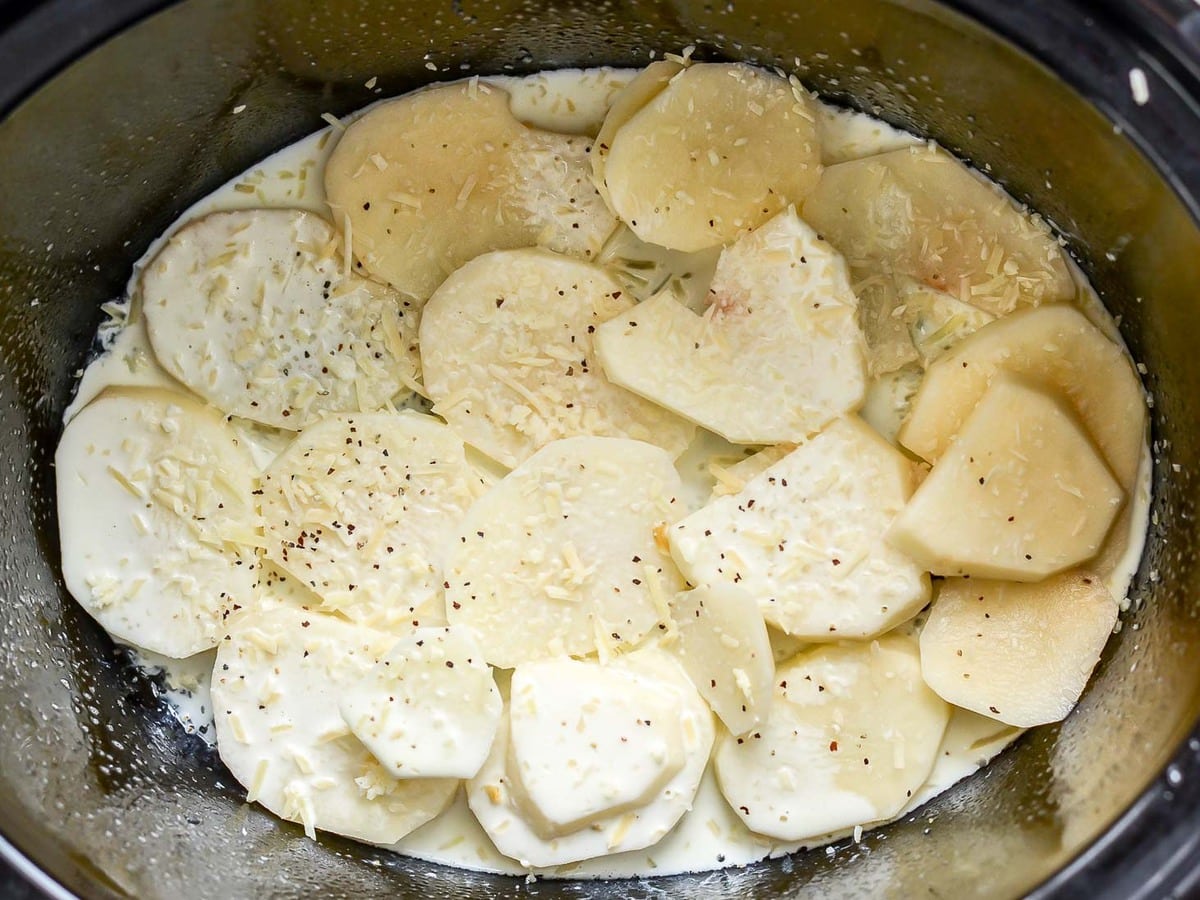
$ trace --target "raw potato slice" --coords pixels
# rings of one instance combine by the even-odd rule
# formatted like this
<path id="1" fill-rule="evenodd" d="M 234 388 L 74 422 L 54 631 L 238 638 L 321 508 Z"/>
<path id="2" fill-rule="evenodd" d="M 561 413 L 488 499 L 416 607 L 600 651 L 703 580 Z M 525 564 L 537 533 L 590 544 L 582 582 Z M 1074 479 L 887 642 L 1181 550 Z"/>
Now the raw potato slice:
<path id="1" fill-rule="evenodd" d="M 711 307 L 700 317 L 664 292 L 598 328 L 595 347 L 609 379 L 686 417 L 736 443 L 780 443 L 801 440 L 841 414 L 856 409 L 863 400 L 865 385 L 864 341 L 856 319 L 856 303 L 842 258 L 795 215 L 790 209 L 725 250 L 720 257 L 711 290 Z"/>
<path id="2" fill-rule="evenodd" d="M 985 326 L 936 360 L 929 368 L 899 438 L 903 445 L 919 456 L 933 463 L 946 451 L 995 376 L 1003 372 L 1030 377 L 1066 395 L 1124 489 L 1132 492 L 1145 439 L 1146 406 L 1141 384 L 1124 349 L 1107 338 L 1077 310 L 1067 305 L 1053 305 L 1009 315 Z"/>
<path id="3" fill-rule="evenodd" d="M 757 227 L 793 203 L 800 203 L 818 183 L 821 171 L 814 104 L 800 87 L 774 74 L 742 64 L 696 64 L 674 74 L 669 83 L 613 133 L 602 171 L 612 209 L 641 239 L 688 252 L 726 244 L 745 231 Z M 654 79 L 645 84 L 649 94 Z"/>
<path id="4" fill-rule="evenodd" d="M 156 356 L 168 373 L 225 412 L 279 428 L 299 430 L 322 413 L 372 411 L 383 407 L 399 394 L 408 396 L 417 379 L 416 320 L 410 300 L 386 287 L 347 271 L 339 237 L 327 222 L 310 212 L 284 209 L 251 209 L 208 214 L 178 230 L 142 273 L 141 287 L 147 331 Z"/>
<path id="5" fill-rule="evenodd" d="M 677 631 L 677 653 L 693 682 L 728 730 L 736 736 L 744 734 L 764 721 L 769 711 L 775 668 L 766 626 L 755 598 L 723 584 L 710 587 L 700 587 L 677 594 L 671 603 L 671 612 Z"/>
<path id="6" fill-rule="evenodd" d="M 510 697 L 507 784 L 518 810 L 540 838 L 548 840 L 570 834 L 612 816 L 650 804 L 685 765 L 687 741 L 682 721 L 684 698 L 658 680 L 646 678 L 626 668 L 561 657 L 518 666 L 513 674 Z"/>
<path id="7" fill-rule="evenodd" d="M 942 584 L 920 639 L 922 672 L 930 687 L 949 702 L 1013 726 L 1030 727 L 1064 719 L 1079 698 L 1117 620 L 1118 608 L 1099 578 L 1085 570 L 1073 570 L 1034 585 L 976 579 L 947 579 Z"/>
<path id="8" fill-rule="evenodd" d="M 683 587 L 682 579 L 668 555 L 661 534 L 676 517 L 681 482 L 668 454 L 646 443 L 615 438 L 582 437 L 553 442 L 515 469 L 470 509 L 446 566 L 446 609 L 451 624 L 471 627 L 479 635 L 488 663 L 504 668 L 558 655 L 583 655 L 638 642 L 668 615 L 668 598 Z"/>
<path id="9" fill-rule="evenodd" d="M 325 166 L 325 186 L 334 215 L 346 217 L 352 227 L 353 249 L 367 271 L 422 301 L 430 296 L 446 276 L 481 253 L 538 245 L 590 259 L 598 251 L 617 223 L 590 181 L 589 139 L 529 129 L 513 116 L 506 91 L 475 80 L 432 87 L 374 107 L 346 129 Z"/>
<path id="10" fill-rule="evenodd" d="M 1074 298 L 1076 288 L 1059 245 L 1044 222 L 1017 207 L 1008 195 L 938 147 L 928 144 L 830 166 L 803 205 L 803 217 L 859 268 L 872 268 L 910 277 L 929 286 L 947 292 L 998 317 L 1021 307 Z"/>
<path id="11" fill-rule="evenodd" d="M 911 463 L 855 416 L 838 421 L 748 482 L 740 493 L 719 498 L 669 529 L 672 555 L 691 585 L 722 585 L 757 602 L 767 622 L 797 637 L 817 641 L 872 637 L 914 616 L 929 600 L 929 579 L 922 568 L 884 541 L 884 534 L 913 491 Z"/>
<path id="12" fill-rule="evenodd" d="M 503 723 L 484 768 L 466 785 L 469 806 L 500 852 L 526 866 L 546 867 L 648 847 L 662 839 L 691 807 L 707 765 L 714 738 L 714 722 L 710 711 L 677 662 L 661 650 L 645 649 L 621 657 L 610 667 L 632 673 L 678 711 L 674 721 L 683 735 L 685 759 L 683 767 L 643 806 L 602 818 L 576 831 L 553 838 L 541 838 L 523 814 L 515 799 L 510 772 L 509 726 Z M 574 664 L 596 666 L 595 662 Z M 570 683 L 560 686 L 566 691 Z"/>
<path id="13" fill-rule="evenodd" d="M 892 525 L 887 539 L 934 574 L 1036 581 L 1096 556 L 1125 496 L 1080 424 L 1058 399 L 1004 375 L 996 378 L 966 421 L 960 433 Z"/>
<path id="14" fill-rule="evenodd" d="M 382 629 L 405 634 L 415 626 L 445 624 L 442 596 L 442 561 L 468 508 L 483 491 L 482 480 L 467 463 L 461 441 L 447 426 L 431 416 L 408 411 L 331 417 L 305 429 L 264 474 L 262 504 L 268 556 L 322 597 L 324 607 Z"/>
<path id="15" fill-rule="evenodd" d="M 461 629 L 422 627 L 401 638 L 361 680 L 345 686 L 338 707 L 347 726 L 387 771 L 397 778 L 474 777 L 487 756 L 501 717 L 503 703 L 476 639 Z"/>
<path id="16" fill-rule="evenodd" d="M 451 801 L 459 782 L 453 779 L 398 780 L 388 773 L 350 732 L 338 711 L 339 695 L 369 673 L 395 640 L 393 635 L 358 626 L 320 612 L 284 607 L 273 611 L 240 618 L 229 639 L 219 644 L 212 682 L 212 698 L 219 751 L 223 762 L 248 792 L 247 802 L 258 802 L 281 818 L 302 824 L 310 838 L 319 829 L 370 843 L 390 844 L 440 813 Z"/>
<path id="17" fill-rule="evenodd" d="M 424 309 L 419 338 L 427 392 L 435 408 L 466 441 L 511 469 L 552 440 L 582 435 L 625 437 L 657 444 L 676 457 L 686 448 L 696 430 L 692 424 L 609 381 L 594 360 L 593 333 L 600 324 L 630 309 L 635 301 L 605 272 L 595 265 L 537 249 L 489 253 L 468 263 L 444 281 Z"/>
<path id="18" fill-rule="evenodd" d="M 840 643 L 803 652 L 778 668 L 771 714 L 764 726 L 742 739 L 723 733 L 714 755 L 715 769 L 723 795 L 752 831 L 782 840 L 802 840 L 888 819 L 900 811 L 930 775 L 951 711 L 923 682 L 916 640 L 892 635 L 871 643 Z"/>
<path id="19" fill-rule="evenodd" d="M 954 706 L 933 769 L 919 791 L 915 792 L 898 817 L 907 815 L 987 764 L 1021 735 L 1023 730 Z"/>
<path id="20" fill-rule="evenodd" d="M 183 658 L 215 646 L 225 632 L 223 619 L 234 606 L 251 604 L 256 580 L 254 547 L 261 542 L 253 496 L 256 470 L 248 453 L 219 412 L 186 395 L 157 388 L 108 389 L 76 415 L 67 426 L 55 454 L 58 512 L 64 582 L 79 604 L 116 639 L 171 657 Z"/>

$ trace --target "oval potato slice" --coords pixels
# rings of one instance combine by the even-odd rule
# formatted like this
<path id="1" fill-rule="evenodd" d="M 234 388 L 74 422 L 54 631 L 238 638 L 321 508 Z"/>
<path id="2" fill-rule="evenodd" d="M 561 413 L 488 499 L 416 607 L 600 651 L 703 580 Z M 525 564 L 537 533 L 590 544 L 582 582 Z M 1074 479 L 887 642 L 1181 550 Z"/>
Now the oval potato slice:
<path id="1" fill-rule="evenodd" d="M 467 462 L 461 440 L 441 421 L 414 411 L 329 417 L 304 430 L 264 473 L 262 503 L 268 556 L 322 598 L 324 608 L 385 630 L 407 633 L 419 625 L 445 625 L 442 597 L 442 562 L 470 505 L 483 491 L 483 482 Z"/>
<path id="2" fill-rule="evenodd" d="M 552 442 L 514 470 L 471 507 L 445 567 L 447 614 L 452 625 L 467 625 L 479 635 L 488 663 L 504 668 L 558 655 L 586 655 L 601 649 L 635 644 L 668 616 L 668 598 L 683 587 L 682 579 L 666 552 L 662 531 L 677 515 L 680 480 L 668 454 L 646 443 L 616 438 L 581 437 Z"/>
<path id="3" fill-rule="evenodd" d="M 319 829 L 370 843 L 391 844 L 440 813 L 451 801 L 459 783 L 456 779 L 399 780 L 388 773 L 350 732 L 338 711 L 339 695 L 366 675 L 395 641 L 394 635 L 359 626 L 320 612 L 285 606 L 269 612 L 239 617 L 230 637 L 219 644 L 212 682 L 212 698 L 220 758 L 248 792 L 247 802 L 257 802 L 285 820 L 301 823 L 311 839 Z"/>
<path id="4" fill-rule="evenodd" d="M 782 840 L 796 841 L 886 820 L 898 813 L 931 773 L 951 710 L 922 680 L 916 640 L 892 635 L 871 643 L 846 643 L 807 650 L 777 668 L 775 693 L 767 723 L 741 739 L 721 733 L 714 756 L 715 771 L 725 798 L 752 831 Z"/>
<path id="5" fill-rule="evenodd" d="M 755 228 L 793 203 L 800 203 L 817 184 L 821 172 L 815 108 L 803 89 L 774 74 L 742 64 L 695 64 L 681 71 L 613 133 L 602 169 L 612 209 L 641 239 L 679 250 L 694 251 L 727 243 L 746 231 Z M 648 77 L 644 88 L 648 94 L 666 70 Z"/>
<path id="6" fill-rule="evenodd" d="M 506 91 L 472 78 L 466 82 L 431 87 L 372 108 L 348 127 L 330 155 L 325 171 L 325 188 L 336 219 L 344 216 L 352 226 L 354 250 L 367 272 L 424 302 L 446 276 L 471 259 L 488 251 L 537 245 L 587 258 L 597 253 L 617 223 L 590 181 L 590 139 L 529 129 L 513 116 Z"/>
<path id="7" fill-rule="evenodd" d="M 603 270 L 592 264 L 538 249 L 493 252 L 476 258 L 451 275 L 432 296 L 423 311 L 420 340 L 426 391 L 438 413 L 469 443 L 511 469 L 552 440 L 583 435 L 622 437 L 654 443 L 676 457 L 687 447 L 696 429 L 693 424 L 609 381 L 596 363 L 592 336 L 600 324 L 634 307 L 633 298 Z"/>
<path id="8" fill-rule="evenodd" d="M 76 415 L 66 427 L 54 457 L 64 582 L 79 604 L 116 639 L 171 657 L 183 658 L 215 646 L 224 634 L 224 619 L 235 606 L 250 606 L 255 593 L 258 518 L 253 495 L 257 482 L 251 456 L 219 412 L 186 395 L 157 388 L 108 389 Z"/>
<path id="9" fill-rule="evenodd" d="M 409 396 L 417 378 L 416 317 L 410 301 L 389 288 L 346 271 L 338 236 L 325 220 L 307 211 L 280 209 L 249 209 L 209 214 L 179 229 L 142 273 L 141 286 L 146 327 L 155 354 L 166 371 L 223 411 L 274 427 L 298 430 L 323 413 L 377 411 L 399 395 Z"/>
<path id="10" fill-rule="evenodd" d="M 1073 570 L 1032 585 L 979 579 L 946 579 L 941 586 L 920 639 L 922 669 L 926 683 L 948 702 L 1016 727 L 1030 727 L 1064 719 L 1077 702 L 1117 621 L 1118 607 L 1099 578 L 1087 570 Z"/>

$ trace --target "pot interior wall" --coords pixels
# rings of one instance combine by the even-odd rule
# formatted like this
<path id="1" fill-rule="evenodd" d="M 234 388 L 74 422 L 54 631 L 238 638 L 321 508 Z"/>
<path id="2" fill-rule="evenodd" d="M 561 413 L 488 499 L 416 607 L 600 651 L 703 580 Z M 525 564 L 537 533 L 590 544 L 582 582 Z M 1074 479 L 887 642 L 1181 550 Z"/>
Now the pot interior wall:
<path id="1" fill-rule="evenodd" d="M 791 70 L 828 97 L 882 114 L 979 163 L 1058 225 L 1114 312 L 1136 357 L 1147 363 L 1159 457 L 1155 526 L 1122 633 L 1110 644 L 1092 688 L 1067 724 L 1034 731 L 989 768 L 906 821 L 828 854 L 823 849 L 750 868 L 655 883 L 680 897 L 1006 893 L 1028 890 L 1071 858 L 1138 795 L 1193 724 L 1200 664 L 1194 514 L 1200 391 L 1188 336 L 1199 310 L 1200 234 L 1184 207 L 1149 165 L 1095 110 L 1034 62 L 954 13 L 922 0 L 741 0 L 735 5 L 681 0 L 425 2 L 191 0 L 168 9 L 96 49 L 30 97 L 0 127 L 0 443 L 0 598 L 0 824 L 7 836 L 73 890 L 85 896 L 197 897 L 337 895 L 413 897 L 649 896 L 650 886 L 529 884 L 423 865 L 328 837 L 316 844 L 252 806 L 215 757 L 163 713 L 149 685 L 66 595 L 59 579 L 51 461 L 64 407 L 106 300 L 119 295 L 130 267 L 152 238 L 190 203 L 266 153 L 318 127 L 320 112 L 344 113 L 376 98 L 363 84 L 374 75 L 386 95 L 465 74 L 602 64 L 641 65 L 655 52 L 696 44 L 698 57 L 746 59 Z"/>

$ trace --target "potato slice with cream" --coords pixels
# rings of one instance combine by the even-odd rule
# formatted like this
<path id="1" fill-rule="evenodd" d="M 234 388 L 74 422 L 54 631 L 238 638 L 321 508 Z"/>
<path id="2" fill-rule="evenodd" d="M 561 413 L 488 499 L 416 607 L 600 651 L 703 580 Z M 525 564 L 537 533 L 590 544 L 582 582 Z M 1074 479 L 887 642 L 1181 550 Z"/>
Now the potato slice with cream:
<path id="1" fill-rule="evenodd" d="M 435 417 L 408 411 L 330 417 L 304 430 L 264 473 L 262 507 L 269 557 L 320 596 L 325 610 L 337 610 L 356 621 L 403 634 L 420 625 L 445 625 L 442 591 L 442 562 L 469 507 L 483 491 L 483 481 L 466 460 L 462 441 Z"/>
<path id="2" fill-rule="evenodd" d="M 510 110 L 507 92 L 473 79 L 456 84 L 433 86 L 373 108 L 347 127 L 331 154 L 325 169 L 326 192 L 336 218 L 348 223 L 354 251 L 366 271 L 424 302 L 450 273 L 483 252 L 537 245 L 584 258 L 594 256 L 617 224 L 590 181 L 590 139 L 531 129 L 518 121 Z"/>
<path id="3" fill-rule="evenodd" d="M 1076 703 L 1116 622 L 1119 609 L 1099 578 L 1087 570 L 1073 570 L 1032 585 L 979 579 L 946 579 L 941 585 L 921 637 L 921 663 L 926 683 L 947 701 L 1013 726 L 1030 727 L 1064 719 Z"/>
<path id="4" fill-rule="evenodd" d="M 742 735 L 762 722 L 768 714 L 773 686 L 774 658 L 765 623 L 754 597 L 723 584 L 699 587 L 677 594 L 671 602 L 671 613 L 675 628 L 675 642 L 671 644 L 697 688 L 729 731 L 735 735 Z"/>
<path id="5" fill-rule="evenodd" d="M 400 394 L 410 396 L 418 373 L 415 311 L 409 298 L 349 271 L 339 236 L 322 218 L 306 211 L 282 209 L 251 209 L 208 214 L 178 230 L 145 269 L 141 281 L 142 302 L 149 340 L 164 370 L 223 411 L 274 427 L 298 430 L 323 413 L 379 410 Z"/>
<path id="6" fill-rule="evenodd" d="M 1146 405 L 1139 379 L 1125 350 L 1104 336 L 1078 309 L 1064 305 L 1053 305 L 1017 312 L 987 324 L 935 360 L 929 368 L 898 437 L 903 446 L 932 463 L 943 456 L 993 379 L 1002 372 L 1025 377 L 1063 393 L 1086 427 L 1124 491 L 1132 492 L 1145 439 Z"/>
<path id="7" fill-rule="evenodd" d="M 891 525 L 887 540 L 935 574 L 1036 581 L 1096 556 L 1125 497 L 1082 426 L 1058 398 L 1005 375 L 997 376 L 964 424 L 958 436 Z"/>
<path id="8" fill-rule="evenodd" d="M 742 64 L 694 64 L 678 72 L 611 135 L 601 170 L 612 210 L 643 240 L 688 252 L 725 244 L 808 196 L 820 177 L 820 154 L 814 105 L 802 88 L 777 75 Z M 639 102 L 659 84 L 667 70 L 630 85 Z"/>
<path id="9" fill-rule="evenodd" d="M 219 412 L 187 395 L 158 388 L 108 389 L 76 415 L 67 426 L 54 457 L 64 580 L 72 597 L 115 638 L 170 657 L 182 658 L 215 646 L 224 634 L 224 617 L 237 605 L 249 606 L 255 593 L 256 545 L 261 542 L 253 493 L 257 485 L 251 456 Z"/>
<path id="10" fill-rule="evenodd" d="M 689 583 L 702 586 L 721 585 L 755 600 L 768 623 L 799 638 L 817 641 L 872 637 L 914 616 L 929 600 L 929 582 L 924 569 L 884 541 L 884 535 L 911 495 L 913 474 L 910 462 L 855 416 L 836 422 L 749 481 L 739 493 L 718 498 L 673 526 L 668 532 L 672 554 Z"/>
<path id="11" fill-rule="evenodd" d="M 451 625 L 466 625 L 478 633 L 488 663 L 505 668 L 557 655 L 580 655 L 635 644 L 668 616 L 668 598 L 683 587 L 682 579 L 661 543 L 663 530 L 678 516 L 680 480 L 668 453 L 649 444 L 617 438 L 581 437 L 552 442 L 515 469 L 471 507 L 445 565 L 447 614 Z"/>
<path id="12" fill-rule="evenodd" d="M 470 778 L 476 774 L 488 754 L 501 716 L 503 703 L 478 641 L 463 629 L 421 627 L 397 641 L 384 657 L 357 682 L 345 686 L 338 707 L 348 727 L 385 769 L 398 778 Z"/>
<path id="13" fill-rule="evenodd" d="M 847 257 L 849 265 L 909 276 L 924 284 L 949 293 L 993 315 L 1004 315 L 1020 307 L 1074 298 L 1075 286 L 1061 249 L 1046 224 L 1017 207 L 1009 195 L 933 144 L 901 149 L 828 167 L 803 205 L 802 216 Z"/>
<path id="14" fill-rule="evenodd" d="M 800 440 L 862 403 L 865 387 L 864 343 L 856 318 L 856 303 L 842 258 L 789 209 L 723 251 L 717 266 L 708 310 L 701 317 L 684 306 L 665 291 L 599 327 L 595 347 L 609 379 L 737 443 L 777 443 Z"/>
<path id="15" fill-rule="evenodd" d="M 657 444 L 676 457 L 686 448 L 696 429 L 691 423 L 605 378 L 594 355 L 593 336 L 599 325 L 632 309 L 635 300 L 603 270 L 594 265 L 537 248 L 484 254 L 457 270 L 437 290 L 424 308 L 419 336 L 426 389 L 435 409 L 467 442 L 511 469 L 552 440 L 583 435 L 631 438 Z"/>
<path id="16" fill-rule="evenodd" d="M 725 798 L 752 831 L 782 840 L 799 841 L 894 817 L 931 773 L 951 710 L 922 680 L 916 640 L 892 634 L 869 644 L 849 642 L 806 650 L 777 668 L 771 712 L 765 724 L 746 736 L 720 735 L 714 757 L 715 771 Z"/>
<path id="17" fill-rule="evenodd" d="M 320 829 L 377 845 L 392 843 L 441 812 L 449 804 L 460 782 L 454 779 L 398 779 L 386 771 L 348 729 L 339 712 L 339 695 L 369 673 L 395 641 L 394 635 L 359 626 L 320 612 L 285 606 L 269 612 L 238 617 L 230 639 L 220 642 L 211 686 L 220 757 L 248 793 L 248 802 L 257 802 L 285 820 L 301 823 L 311 838 Z"/>
<path id="18" fill-rule="evenodd" d="M 481 772 L 467 784 L 469 806 L 500 851 L 525 866 L 546 867 L 652 846 L 670 831 L 691 805 L 706 767 L 714 737 L 713 716 L 677 662 L 661 650 L 643 649 L 605 665 L 593 661 L 545 660 L 518 667 L 513 677 L 511 709 Z"/>

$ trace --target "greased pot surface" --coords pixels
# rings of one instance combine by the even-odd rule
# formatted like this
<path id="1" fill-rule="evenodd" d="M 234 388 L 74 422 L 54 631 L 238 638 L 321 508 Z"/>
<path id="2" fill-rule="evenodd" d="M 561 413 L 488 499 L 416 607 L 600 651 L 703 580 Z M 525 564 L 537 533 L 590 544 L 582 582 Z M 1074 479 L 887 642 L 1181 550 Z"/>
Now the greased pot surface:
<path id="1" fill-rule="evenodd" d="M 0 466 L 0 689 L 0 832 L 69 891 L 88 897 L 510 896 L 687 897 L 1009 895 L 1027 892 L 1154 894 L 1190 869 L 1200 807 L 1200 741 L 1192 740 L 1200 682 L 1196 505 L 1200 434 L 1200 375 L 1190 338 L 1200 325 L 1198 50 L 1185 47 L 1191 3 L 1096 4 L 962 1 L 960 12 L 926 0 L 663 2 L 328 2 L 197 0 L 172 5 L 123 32 L 118 30 L 160 4 L 130 0 L 100 5 L 73 0 L 37 8 L 0 35 L 0 105 L 21 101 L 0 125 L 0 433 L 7 464 Z M 51 462 L 64 408 L 106 301 L 120 293 L 131 265 L 153 237 L 194 200 L 280 145 L 320 126 L 320 112 L 345 113 L 374 99 L 367 79 L 394 95 L 431 80 L 578 65 L 634 65 L 694 42 L 700 58 L 743 59 L 796 71 L 812 88 L 934 138 L 983 168 L 1057 224 L 1121 324 L 1154 399 L 1155 507 L 1149 546 L 1123 621 L 1077 711 L 1063 725 L 1038 729 L 982 772 L 901 823 L 852 843 L 738 870 L 641 883 L 525 883 L 430 866 L 325 836 L 319 845 L 252 806 L 212 753 L 181 732 L 101 631 L 70 600 L 60 583 Z M 1128 89 L 1130 66 L 1146 72 L 1151 101 L 1139 106 Z M 1031 51 L 1071 83 L 967 18 L 972 13 Z"/>

